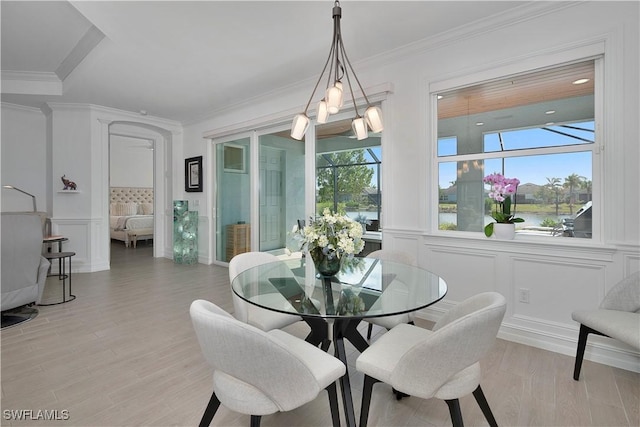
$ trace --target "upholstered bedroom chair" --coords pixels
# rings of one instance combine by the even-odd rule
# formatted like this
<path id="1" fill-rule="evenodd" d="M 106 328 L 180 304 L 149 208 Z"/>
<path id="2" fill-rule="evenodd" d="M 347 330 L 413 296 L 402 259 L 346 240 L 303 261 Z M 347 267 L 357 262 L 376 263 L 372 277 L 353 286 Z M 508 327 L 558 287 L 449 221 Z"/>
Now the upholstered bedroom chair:
<path id="1" fill-rule="evenodd" d="M 51 263 L 42 256 L 43 244 L 43 230 L 41 216 L 37 213 L 1 213 L 1 229 L 2 233 L 1 246 L 1 281 L 2 285 L 1 298 L 2 323 L 3 327 L 10 326 L 33 317 L 37 314 L 37 309 L 31 309 L 28 316 L 11 310 L 28 304 L 39 303 L 42 297 L 48 269 Z"/>
<path id="2" fill-rule="evenodd" d="M 333 426 L 340 426 L 336 381 L 346 373 L 346 367 L 341 361 L 307 342 L 277 329 L 266 332 L 238 320 L 211 302 L 196 299 L 191 305 L 190 313 L 196 334 L 205 358 L 213 369 L 213 393 L 201 420 L 200 427 L 209 426 L 221 402 L 228 409 L 251 416 L 251 426 L 259 426 L 261 416 L 294 409 L 314 400 L 323 389 L 327 389 Z"/>
<path id="3" fill-rule="evenodd" d="M 480 386 L 481 371 L 479 362 L 493 346 L 506 309 L 506 300 L 502 295 L 494 292 L 488 292 L 473 296 L 455 306 L 439 319 L 432 331 L 411 325 L 399 324 L 383 335 L 359 356 L 356 362 L 356 369 L 365 374 L 360 422 L 359 427 L 367 426 L 373 384 L 381 381 L 391 385 L 397 392 L 426 399 L 434 397 L 445 400 L 448 405 L 454 427 L 462 426 L 463 422 L 458 399 L 472 392 L 490 425 L 497 426 L 496 422 Z"/>
<path id="4" fill-rule="evenodd" d="M 266 331 L 283 328 L 296 322 L 302 321 L 302 317 L 271 311 L 258 307 L 247 302 L 235 294 L 232 289 L 232 296 L 234 308 L 234 315 L 238 320 L 252 325 Z M 268 263 L 281 261 L 274 255 L 263 252 L 247 252 L 234 256 L 229 263 L 229 275 L 230 283 L 232 283 L 236 276 L 242 272 L 250 268 Z M 285 298 L 279 292 L 274 292 L 272 298 L 282 299 L 282 304 L 288 304 Z"/>
<path id="5" fill-rule="evenodd" d="M 415 317 L 415 312 L 395 316 L 391 316 L 363 319 L 369 323 L 367 333 L 367 340 L 371 340 L 373 325 L 381 326 L 387 329 L 390 329 L 398 324 L 405 323 L 413 324 Z M 372 252 L 367 255 L 367 257 L 416 266 L 417 265 L 417 261 L 414 256 L 404 251 L 388 249 L 381 249 Z"/>
<path id="6" fill-rule="evenodd" d="M 635 348 L 640 350 L 640 272 L 636 272 L 616 284 L 605 296 L 598 309 L 573 311 L 572 318 L 580 324 L 580 329 L 573 377 L 575 381 L 579 380 L 580 373 L 588 336 L 591 333 L 616 339 Z"/>

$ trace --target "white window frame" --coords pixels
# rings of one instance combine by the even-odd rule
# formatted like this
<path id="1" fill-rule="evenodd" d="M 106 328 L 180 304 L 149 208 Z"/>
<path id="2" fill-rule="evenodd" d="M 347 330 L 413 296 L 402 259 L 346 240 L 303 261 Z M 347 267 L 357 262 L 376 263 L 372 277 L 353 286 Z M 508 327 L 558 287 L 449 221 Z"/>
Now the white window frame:
<path id="1" fill-rule="evenodd" d="M 604 42 L 598 42 L 593 44 L 552 54 L 545 58 L 535 57 L 468 75 L 431 82 L 429 86 L 429 99 L 431 107 L 431 128 L 430 147 L 431 169 L 429 189 L 430 193 L 429 226 L 432 235 L 460 238 L 486 238 L 482 232 L 439 230 L 439 164 L 443 160 L 447 162 L 458 162 L 468 160 L 479 160 L 500 158 L 494 152 L 438 157 L 438 120 L 437 97 L 439 93 L 476 85 L 492 80 L 500 80 L 514 75 L 523 74 L 537 70 L 590 60 L 594 60 L 595 74 L 594 101 L 595 143 L 544 148 L 526 149 L 502 152 L 500 157 L 521 157 L 529 155 L 555 154 L 592 151 L 592 199 L 593 203 L 592 238 L 556 238 L 544 236 L 519 236 L 517 240 L 528 241 L 542 241 L 552 244 L 558 243 L 585 246 L 601 244 L 604 240 L 602 225 L 604 215 L 603 202 L 603 174 L 604 162 L 602 154 L 605 144 L 603 128 L 605 118 L 603 113 L 604 93 L 604 70 L 605 66 L 604 49 Z"/>

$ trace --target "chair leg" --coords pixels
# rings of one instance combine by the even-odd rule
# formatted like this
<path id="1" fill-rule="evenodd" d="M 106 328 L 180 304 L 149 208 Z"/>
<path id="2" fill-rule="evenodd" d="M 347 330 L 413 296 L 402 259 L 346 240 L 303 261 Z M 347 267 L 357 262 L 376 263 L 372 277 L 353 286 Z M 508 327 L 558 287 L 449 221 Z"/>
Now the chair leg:
<path id="1" fill-rule="evenodd" d="M 340 427 L 340 418 L 338 406 L 338 400 L 336 382 L 332 382 L 326 389 L 328 394 L 333 427 Z"/>
<path id="2" fill-rule="evenodd" d="M 207 427 L 210 425 L 213 418 L 217 410 L 220 405 L 220 403 L 214 391 L 206 408 L 202 418 L 200 422 L 199 427 Z"/>
<path id="3" fill-rule="evenodd" d="M 367 336 L 367 341 L 369 341 L 371 339 L 373 324 L 369 323 L 368 325 Z"/>
<path id="4" fill-rule="evenodd" d="M 591 329 L 581 324 L 580 326 L 579 337 L 576 354 L 573 378 L 574 380 L 578 381 L 580 373 L 586 347 L 586 343 Z"/>
<path id="5" fill-rule="evenodd" d="M 376 379 L 365 374 L 364 381 L 362 399 L 360 420 L 359 427 L 366 427 L 367 425 L 371 398 L 373 385 L 380 381 Z"/>
<path id="6" fill-rule="evenodd" d="M 259 427 L 261 422 L 261 416 L 255 415 L 251 415 L 250 427 Z"/>
<path id="7" fill-rule="evenodd" d="M 489 406 L 485 396 L 479 384 L 478 387 L 472 392 L 477 402 L 489 424 L 492 427 L 496 427 L 498 426 L 494 416 Z"/>
<path id="8" fill-rule="evenodd" d="M 402 399 L 406 397 L 410 397 L 411 396 L 407 394 L 399 391 L 394 388 L 393 387 L 392 391 L 396 398 L 396 400 L 400 401 Z"/>
<path id="9" fill-rule="evenodd" d="M 447 405 L 448 405 L 451 418 L 453 427 L 464 427 L 459 401 L 458 399 L 453 399 L 451 400 L 446 400 Z"/>
<path id="10" fill-rule="evenodd" d="M 604 334 L 582 324 L 580 326 L 579 337 L 576 355 L 573 379 L 578 382 L 585 351 L 588 335 L 591 333 L 603 336 L 608 336 Z"/>

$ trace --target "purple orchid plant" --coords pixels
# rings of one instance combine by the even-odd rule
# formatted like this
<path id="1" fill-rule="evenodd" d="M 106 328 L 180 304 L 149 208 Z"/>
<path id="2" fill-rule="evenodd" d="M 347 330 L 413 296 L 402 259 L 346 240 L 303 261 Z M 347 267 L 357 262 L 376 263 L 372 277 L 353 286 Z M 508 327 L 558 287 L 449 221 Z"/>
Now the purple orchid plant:
<path id="1" fill-rule="evenodd" d="M 516 204 L 514 203 L 513 214 L 511 210 L 512 201 L 511 196 L 516 194 L 518 185 L 521 183 L 517 178 L 507 178 L 500 174 L 496 173 L 484 177 L 483 182 L 492 186 L 488 196 L 495 201 L 495 210 L 491 215 L 497 223 L 505 223 L 507 224 L 524 222 L 524 219 L 515 217 L 515 208 Z M 489 223 L 484 229 L 485 236 L 489 237 L 493 234 L 494 228 L 494 223 Z"/>

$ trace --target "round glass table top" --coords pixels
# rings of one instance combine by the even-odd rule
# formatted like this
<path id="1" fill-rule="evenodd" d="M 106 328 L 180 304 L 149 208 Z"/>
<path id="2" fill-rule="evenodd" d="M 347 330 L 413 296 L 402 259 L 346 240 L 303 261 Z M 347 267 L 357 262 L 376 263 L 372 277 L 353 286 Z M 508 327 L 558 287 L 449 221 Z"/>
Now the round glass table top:
<path id="1" fill-rule="evenodd" d="M 361 318 L 389 316 L 412 312 L 428 306 L 442 299 L 448 290 L 444 280 L 434 273 L 414 266 L 378 259 L 357 257 L 344 261 L 340 272 L 334 276 L 328 277 L 318 276 L 312 261 L 305 258 L 279 261 L 256 266 L 242 272 L 232 281 L 232 289 L 234 293 L 251 304 L 274 311 L 311 317 L 330 318 Z"/>

